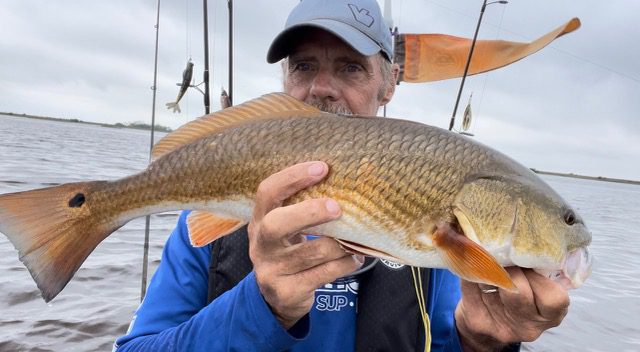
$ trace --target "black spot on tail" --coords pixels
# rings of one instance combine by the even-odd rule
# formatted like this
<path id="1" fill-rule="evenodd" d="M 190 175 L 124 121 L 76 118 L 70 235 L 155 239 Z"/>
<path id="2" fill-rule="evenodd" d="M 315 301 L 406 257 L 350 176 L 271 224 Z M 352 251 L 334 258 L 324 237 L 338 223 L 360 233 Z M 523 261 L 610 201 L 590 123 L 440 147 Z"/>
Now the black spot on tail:
<path id="1" fill-rule="evenodd" d="M 83 193 L 77 193 L 73 198 L 69 200 L 69 207 L 80 207 L 84 204 L 85 200 L 85 197 Z"/>

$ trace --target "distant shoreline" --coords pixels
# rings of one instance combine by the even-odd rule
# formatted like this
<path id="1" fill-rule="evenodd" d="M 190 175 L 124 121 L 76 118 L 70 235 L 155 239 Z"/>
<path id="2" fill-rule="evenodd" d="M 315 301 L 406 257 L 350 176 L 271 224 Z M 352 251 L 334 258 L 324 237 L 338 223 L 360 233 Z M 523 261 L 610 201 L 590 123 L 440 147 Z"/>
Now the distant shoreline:
<path id="1" fill-rule="evenodd" d="M 531 168 L 532 171 L 538 174 L 572 178 L 585 179 L 589 180 L 610 182 L 621 183 L 629 184 L 640 185 L 640 181 L 631 180 L 623 179 L 613 178 L 598 176 L 591 176 L 581 175 L 570 173 L 561 173 L 557 172 L 543 171 Z"/>
<path id="2" fill-rule="evenodd" d="M 121 123 L 111 124 L 88 122 L 77 119 L 67 119 L 33 115 L 25 114 L 18 114 L 14 113 L 0 112 L 0 115 L 46 120 L 62 122 L 80 123 L 112 128 L 128 128 L 146 130 L 151 130 L 151 125 L 140 123 L 131 123 L 126 125 Z M 598 176 L 592 176 L 580 175 L 572 173 L 564 173 L 538 170 L 534 168 L 531 168 L 532 171 L 538 174 L 574 178 L 610 182 L 640 185 L 640 181 L 606 177 Z M 172 132 L 172 129 L 160 125 L 156 125 L 154 130 L 161 132 Z"/>
<path id="3" fill-rule="evenodd" d="M 0 115 L 13 116 L 11 117 L 27 118 L 45 120 L 55 121 L 59 122 L 78 123 L 86 124 L 104 127 L 113 128 L 126 128 L 144 130 L 151 130 L 151 125 L 143 123 L 130 123 L 126 124 L 120 123 L 112 124 L 89 122 L 73 118 L 71 119 L 59 118 L 26 114 L 21 114 L 5 112 L 0 112 Z M 156 125 L 154 130 L 158 132 L 172 132 L 172 129 L 166 126 Z"/>

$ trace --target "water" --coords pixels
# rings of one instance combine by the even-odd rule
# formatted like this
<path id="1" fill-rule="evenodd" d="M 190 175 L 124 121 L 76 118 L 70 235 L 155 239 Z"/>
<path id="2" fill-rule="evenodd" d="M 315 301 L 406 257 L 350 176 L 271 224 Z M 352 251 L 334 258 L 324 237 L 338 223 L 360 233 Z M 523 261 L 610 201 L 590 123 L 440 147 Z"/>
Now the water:
<path id="1" fill-rule="evenodd" d="M 593 241 L 590 247 L 595 258 L 594 269 L 591 277 L 582 288 L 570 292 L 571 305 L 568 315 L 560 327 L 548 331 L 536 342 L 525 346 L 527 351 L 640 351 L 640 327 L 637 321 L 640 311 L 640 186 L 550 176 L 543 178 L 554 188 L 582 215 L 593 234 Z"/>
<path id="2" fill-rule="evenodd" d="M 6 237 L 0 236 L 0 351 L 110 351 L 114 339 L 126 331 L 129 321 L 139 302 L 144 230 L 144 219 L 138 219 L 131 222 L 106 239 L 89 257 L 63 292 L 49 304 L 45 303 L 26 269 L 18 259 L 16 251 Z M 545 176 L 546 180 L 577 208 L 594 234 L 592 249 L 596 262 L 592 276 L 581 289 L 572 291 L 570 312 L 560 327 L 548 331 L 536 342 L 524 345 L 525 351 L 640 351 L 640 327 L 637 323 L 640 307 L 640 186 Z M 46 121 L 0 116 L 0 193 L 14 192 L 60 183 L 94 179 L 115 179 L 143 169 L 147 163 L 149 136 L 147 131 L 108 128 L 82 124 Z M 163 245 L 177 218 L 177 213 L 154 215 L 151 220 L 150 273 L 157 267 Z"/>
<path id="3" fill-rule="evenodd" d="M 0 235 L 0 311 L 0 351 L 110 351 L 115 338 L 125 332 L 140 298 L 144 227 L 144 218 L 129 223 L 101 243 L 79 270 L 62 293 L 48 305 L 43 301 L 27 270 L 18 259 L 17 252 L 5 236 Z M 96 179 L 115 179 L 143 169 L 148 161 L 149 131 L 116 129 L 90 125 L 15 118 L 0 116 L 0 193 L 19 191 L 60 183 Z M 163 245 L 177 218 L 177 213 L 152 216 L 150 239 L 150 272 L 157 267 Z"/>

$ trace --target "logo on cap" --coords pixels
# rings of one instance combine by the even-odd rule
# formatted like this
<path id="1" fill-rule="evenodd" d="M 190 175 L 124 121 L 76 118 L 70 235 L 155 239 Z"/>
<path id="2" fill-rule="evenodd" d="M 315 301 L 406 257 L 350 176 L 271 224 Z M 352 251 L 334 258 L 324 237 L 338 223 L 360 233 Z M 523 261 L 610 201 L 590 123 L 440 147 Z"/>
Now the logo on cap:
<path id="1" fill-rule="evenodd" d="M 374 22 L 374 18 L 369 14 L 369 10 L 365 9 L 366 8 L 359 9 L 356 5 L 352 4 L 348 4 L 349 7 L 356 21 L 366 26 L 367 27 L 371 27 Z"/>

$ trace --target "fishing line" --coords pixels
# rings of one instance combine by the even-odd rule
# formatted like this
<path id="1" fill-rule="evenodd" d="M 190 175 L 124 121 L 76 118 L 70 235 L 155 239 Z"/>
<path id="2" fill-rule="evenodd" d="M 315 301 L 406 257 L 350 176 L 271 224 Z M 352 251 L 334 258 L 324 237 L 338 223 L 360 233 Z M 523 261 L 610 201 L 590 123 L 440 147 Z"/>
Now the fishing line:
<path id="1" fill-rule="evenodd" d="M 185 1 L 185 58 L 188 62 L 192 61 L 192 49 L 191 45 L 190 24 L 190 18 L 189 14 L 190 14 L 189 1 Z M 189 110 L 190 107 L 188 95 L 186 93 L 183 100 L 185 108 L 185 123 L 188 122 Z M 191 82 L 188 83 L 191 84 Z"/>
<path id="2" fill-rule="evenodd" d="M 400 16 L 397 16 L 398 20 L 398 23 L 397 28 L 402 28 L 403 20 L 402 22 L 403 16 L 402 17 L 403 12 L 403 8 L 404 2 L 403 0 L 400 0 Z"/>
<path id="3" fill-rule="evenodd" d="M 590 59 L 557 47 L 550 43 L 546 48 L 549 48 L 573 58 L 620 76 L 635 82 L 636 83 L 640 83 L 640 77 L 633 76 L 619 70 L 594 61 Z M 474 16 L 447 6 L 432 0 L 426 0 L 426 1 L 467 18 L 474 18 Z M 530 37 L 509 29 L 502 28 L 502 19 L 499 29 L 524 41 L 531 41 Z M 483 21 L 483 26 L 490 26 L 497 27 L 490 22 Z M 506 10 L 504 7 L 502 11 Z"/>
<path id="4" fill-rule="evenodd" d="M 470 129 L 471 130 L 476 123 L 478 118 L 479 118 L 485 91 L 488 79 L 490 75 L 491 71 L 484 73 L 484 78 L 477 110 L 476 117 L 471 121 L 473 125 Z M 502 26 L 507 6 L 502 6 L 503 10 L 501 16 L 496 35 L 496 39 L 499 39 L 501 35 Z"/>
<path id="5" fill-rule="evenodd" d="M 431 344 L 432 339 L 430 329 L 430 321 L 426 307 L 426 301 L 423 288 L 422 279 L 421 273 L 419 268 L 411 266 L 411 269 L 415 291 L 424 328 L 425 330 L 425 345 L 424 352 L 430 352 Z"/>
<path id="6" fill-rule="evenodd" d="M 185 19 L 185 59 L 189 61 L 190 61 L 192 57 L 191 46 L 191 39 L 189 27 L 190 26 L 189 7 L 189 1 L 185 1 L 185 7 L 186 5 L 185 14 L 186 12 Z"/>
<path id="7" fill-rule="evenodd" d="M 452 8 L 438 2 L 430 0 L 425 1 L 428 2 L 438 6 L 449 11 L 470 19 L 478 18 L 476 16 L 460 10 Z"/>
<path id="8" fill-rule="evenodd" d="M 211 38 L 212 43 L 213 53 L 211 60 L 213 61 L 212 67 L 210 71 L 210 81 L 212 86 L 215 86 L 215 72 L 219 72 L 220 64 L 219 60 L 215 60 L 215 53 L 217 52 L 216 43 L 216 39 L 218 31 L 217 24 L 218 26 L 218 13 L 221 12 L 217 10 L 218 2 L 214 2 L 214 14 L 212 23 L 213 31 L 212 40 Z M 219 108 L 222 109 L 222 107 Z"/>

